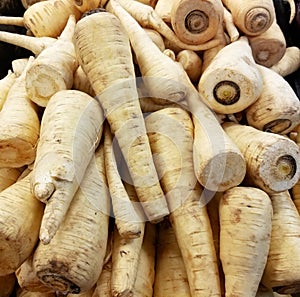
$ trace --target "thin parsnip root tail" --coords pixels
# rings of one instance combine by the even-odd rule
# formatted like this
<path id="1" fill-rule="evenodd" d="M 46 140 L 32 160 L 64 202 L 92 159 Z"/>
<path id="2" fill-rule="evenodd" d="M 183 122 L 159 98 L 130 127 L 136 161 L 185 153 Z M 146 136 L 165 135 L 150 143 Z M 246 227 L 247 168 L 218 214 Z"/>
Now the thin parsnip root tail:
<path id="1" fill-rule="evenodd" d="M 288 191 L 283 191 L 283 192 L 270 195 L 272 201 L 273 211 L 271 243 L 268 255 L 268 259 L 262 279 L 262 283 L 267 287 L 280 294 L 292 294 L 300 292 L 300 254 L 299 250 L 300 246 L 299 242 L 300 240 L 300 217 Z"/>
<path id="2" fill-rule="evenodd" d="M 34 252 L 33 259 L 33 265 L 36 273 L 41 282 L 52 289 L 67 293 L 76 293 L 76 294 L 90 290 L 96 283 L 100 275 L 104 261 L 108 240 L 108 232 L 110 209 L 110 201 L 105 172 L 103 143 L 100 144 L 95 153 L 95 158 L 92 159 L 86 171 L 80 187 L 74 196 L 64 220 L 49 244 L 47 245 L 40 243 Z"/>
<path id="3" fill-rule="evenodd" d="M 268 132 L 264 132 L 253 127 L 231 122 L 226 122 L 222 124 L 222 126 L 228 135 L 238 147 L 244 156 L 246 163 L 246 171 L 245 182 L 250 185 L 254 185 L 269 193 L 279 192 L 287 190 L 293 187 L 300 177 L 300 157 L 300 149 L 296 143 L 284 136 Z"/>
<path id="4" fill-rule="evenodd" d="M 38 234 L 44 207 L 42 203 L 34 198 L 30 186 L 30 174 L 1 191 L 0 197 L 1 212 L 0 221 L 0 242 L 2 251 L 0 255 L 1 264 L 0 271 L 0 275 L 6 275 L 15 271 L 32 253 L 38 241 Z"/>
<path id="5" fill-rule="evenodd" d="M 244 110 L 248 125 L 252 126 L 260 130 L 281 134 L 286 134 L 292 131 L 296 126 L 300 124 L 300 102 L 297 95 L 289 83 L 281 76 L 265 66 L 258 65 L 262 78 L 263 86 L 262 91 L 258 99 L 250 106 Z"/>
<path id="6" fill-rule="evenodd" d="M 198 89 L 206 103 L 216 112 L 226 114 L 234 113 L 242 111 L 256 101 L 261 92 L 262 88 L 261 76 L 253 57 L 247 37 L 243 36 L 238 39 L 238 40 L 223 47 L 212 60 L 211 62 L 203 72 L 198 83 Z"/>
<path id="7" fill-rule="evenodd" d="M 239 186 L 225 191 L 222 196 L 220 202 L 219 214 L 220 218 L 220 257 L 225 277 L 225 297 L 255 297 L 267 260 L 271 238 L 272 222 L 272 204 L 269 196 L 263 191 L 257 188 L 245 187 Z"/>
<path id="8" fill-rule="evenodd" d="M 0 25 L 8 25 L 24 27 L 24 18 L 22 17 L 6 16 L 2 16 L 1 14 L 0 19 Z"/>
<path id="9" fill-rule="evenodd" d="M 136 87 L 136 80 L 130 45 L 128 37 L 120 21 L 114 14 L 105 11 L 91 14 L 83 18 L 77 23 L 75 31 L 75 47 L 78 54 L 79 63 L 88 77 L 102 107 L 112 133 L 116 138 L 127 165 L 140 202 L 142 203 L 145 213 L 149 220 L 153 221 L 161 221 L 168 213 L 167 204 L 162 190 L 160 186 L 151 151 L 147 135 L 142 112 L 139 103 L 138 95 Z M 161 51 L 157 48 L 141 27 L 139 27 L 153 45 L 156 50 L 162 55 Z"/>
<path id="10" fill-rule="evenodd" d="M 229 35 L 230 41 L 232 42 L 236 41 L 240 37 L 240 33 L 236 26 L 235 26 L 231 12 L 230 13 L 226 7 L 224 7 L 224 17 L 223 15 L 224 26 L 228 35 Z"/>
<path id="11" fill-rule="evenodd" d="M 71 15 L 68 19 L 67 24 L 55 43 L 51 46 L 47 47 L 44 51 L 42 51 L 28 69 L 26 76 L 26 91 L 31 100 L 40 106 L 45 107 L 52 95 L 61 90 L 72 89 L 74 73 L 78 66 L 73 40 L 76 21 L 75 16 Z"/>
<path id="12" fill-rule="evenodd" d="M 0 167 L 14 167 L 19 168 L 25 165 L 31 164 L 35 160 L 37 143 L 39 138 L 40 124 L 37 107 L 28 97 L 25 86 L 26 72 L 31 63 L 32 63 L 34 59 L 32 56 L 21 76 L 18 77 L 10 88 L 3 106 L 0 113 L 0 123 L 1 127 L 0 134 Z"/>
<path id="13" fill-rule="evenodd" d="M 58 91 L 49 101 L 43 115 L 41 123 L 40 139 L 37 148 L 36 158 L 34 163 L 32 179 L 32 186 L 33 192 L 36 198 L 47 204 L 46 206 L 40 231 L 40 238 L 42 242 L 49 243 L 63 219 L 71 202 L 74 195 L 78 188 L 87 167 L 101 138 L 103 126 L 103 112 L 98 102 L 90 96 L 82 92 L 75 90 Z"/>

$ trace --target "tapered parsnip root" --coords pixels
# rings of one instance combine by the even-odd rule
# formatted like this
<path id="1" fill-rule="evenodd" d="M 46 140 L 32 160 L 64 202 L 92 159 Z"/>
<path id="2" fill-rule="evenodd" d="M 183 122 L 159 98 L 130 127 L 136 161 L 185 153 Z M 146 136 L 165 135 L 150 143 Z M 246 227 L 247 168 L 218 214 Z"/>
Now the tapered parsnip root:
<path id="1" fill-rule="evenodd" d="M 300 177 L 300 154 L 299 147 L 291 140 L 286 137 L 276 134 L 268 132 L 264 132 L 252 127 L 231 122 L 227 122 L 222 125 L 225 131 L 238 147 L 244 156 L 246 163 L 246 180 L 247 184 L 254 185 L 269 193 L 279 192 L 287 190 L 293 187 Z"/>
<path id="2" fill-rule="evenodd" d="M 72 199 L 79 186 L 88 165 L 101 138 L 104 118 L 102 110 L 97 101 L 90 96 L 82 92 L 75 90 L 64 90 L 56 93 L 49 101 L 42 117 L 40 139 L 37 148 L 36 158 L 34 164 L 32 179 L 31 183 L 33 192 L 36 198 L 47 204 L 45 210 L 40 231 L 40 238 L 43 243 L 48 243 L 54 235 L 61 222 L 62 222 Z"/>
<path id="3" fill-rule="evenodd" d="M 274 5 L 272 0 L 267 0 L 263 1 L 257 0 L 253 1 L 235 0 L 222 0 L 223 3 L 231 13 L 235 24 L 239 29 L 241 31 L 247 35 L 251 36 L 258 35 L 266 31 L 271 25 L 275 19 L 275 10 Z"/>
<path id="4" fill-rule="evenodd" d="M 292 294 L 300 292 L 300 254 L 299 250 L 300 246 L 299 242 L 300 238 L 300 217 L 288 191 L 283 191 L 283 192 L 270 195 L 274 213 L 272 221 L 272 231 L 270 248 L 262 282 L 265 286 L 280 294 Z"/>
<path id="5" fill-rule="evenodd" d="M 279 74 L 284 77 L 294 72 L 300 68 L 300 48 L 295 46 L 291 46 L 287 47 L 285 52 L 282 58 L 275 64 L 271 67 L 270 66 L 271 69 Z"/>
<path id="6" fill-rule="evenodd" d="M 100 275 L 104 261 L 108 239 L 108 231 L 110 208 L 109 194 L 106 181 L 103 146 L 101 142 L 94 156 L 87 169 L 81 184 L 73 199 L 65 218 L 57 232 L 48 245 L 40 243 L 36 249 L 33 256 L 33 261 L 34 269 L 38 277 L 46 286 L 64 293 L 76 293 L 76 294 L 90 290 L 96 283 Z"/>
<path id="7" fill-rule="evenodd" d="M 6 16 L 2 16 L 1 14 L 0 19 L 0 24 L 3 25 L 8 25 L 24 27 L 24 18 L 22 17 Z"/>
<path id="8" fill-rule="evenodd" d="M 171 297 L 175 296 L 180 297 L 191 297 L 189 284 L 187 278 L 187 274 L 180 249 L 179 249 L 176 237 L 173 229 L 169 221 L 166 220 L 158 225 L 158 236 L 156 254 L 157 254 L 156 261 L 156 270 L 154 284 L 154 292 L 153 297 Z"/>
<path id="9" fill-rule="evenodd" d="M 119 19 L 113 14 L 109 12 L 99 12 L 87 16 L 78 21 L 75 30 L 75 45 L 79 61 L 81 66 L 88 77 L 100 103 L 103 108 L 105 116 L 110 126 L 111 131 L 117 140 L 127 165 L 140 202 L 141 202 L 146 215 L 150 221 L 159 221 L 168 214 L 167 204 L 161 188 L 159 182 L 156 170 L 153 162 L 152 155 L 140 106 L 136 86 L 136 81 L 130 45 L 128 37 Z M 162 55 L 161 51 L 154 44 L 143 29 L 136 24 L 149 40 L 157 51 Z"/>
<path id="10" fill-rule="evenodd" d="M 38 234 L 43 212 L 43 205 L 41 202 L 34 198 L 30 188 L 30 174 L 0 192 L 0 205 L 1 209 L 0 224 L 0 239 L 1 251 L 0 258 L 1 264 L 0 271 L 0 275 L 6 275 L 14 272 L 30 255 L 33 251 L 38 240 Z"/>
<path id="11" fill-rule="evenodd" d="M 223 3 L 219 0 L 201 0 L 197 1 L 181 0 L 176 0 L 172 3 L 171 16 L 171 24 L 174 31 L 178 38 L 182 41 L 188 44 L 200 44 L 206 42 L 211 39 L 215 37 L 219 26 L 222 26 L 223 18 Z"/>
<path id="12" fill-rule="evenodd" d="M 172 0 L 173 1 L 167 0 L 157 0 L 156 4 L 154 8 L 155 11 L 166 24 L 171 24 L 171 14 L 172 4 L 175 2 Z"/>
<path id="13" fill-rule="evenodd" d="M 35 160 L 36 152 L 36 148 L 39 136 L 40 128 L 40 124 L 37 107 L 30 99 L 27 94 L 25 86 L 26 72 L 31 63 L 32 63 L 35 58 L 31 57 L 30 61 L 20 77 L 18 77 L 10 88 L 3 106 L 0 113 L 0 123 L 1 127 L 0 134 L 0 167 L 14 167 L 19 168 L 25 165 L 31 164 Z"/>
<path id="14" fill-rule="evenodd" d="M 300 122 L 300 103 L 299 99 L 289 83 L 280 75 L 266 67 L 258 65 L 262 78 L 263 86 L 262 91 L 258 99 L 249 107 L 245 110 L 245 114 L 248 124 L 260 130 L 281 134 L 286 134 L 292 131 Z"/>
<path id="15" fill-rule="evenodd" d="M 263 191 L 257 188 L 245 187 L 238 186 L 224 192 L 221 198 L 219 211 L 220 221 L 220 257 L 225 277 L 225 297 L 232 297 L 238 296 L 242 297 L 255 297 L 262 277 L 267 260 L 271 238 L 272 220 L 272 205 L 269 196 Z"/>
<path id="16" fill-rule="evenodd" d="M 218 52 L 204 71 L 201 76 L 198 85 L 198 89 L 204 100 L 213 110 L 219 113 L 228 114 L 242 111 L 256 101 L 261 92 L 262 88 L 261 76 L 253 57 L 247 37 L 243 36 L 238 40 L 227 45 L 218 51 Z"/>
<path id="17" fill-rule="evenodd" d="M 279 25 L 275 20 L 270 27 L 266 31 L 262 33 L 257 36 L 249 36 L 249 42 L 255 62 L 266 67 L 270 67 L 277 63 L 283 56 L 285 52 L 286 48 L 286 42 L 285 37 Z"/>
<path id="18" fill-rule="evenodd" d="M 30 66 L 26 75 L 26 91 L 31 100 L 40 106 L 45 107 L 52 95 L 61 90 L 71 89 L 73 82 L 73 77 L 78 65 L 76 57 L 73 39 L 76 21 L 75 16 L 71 15 L 68 20 L 66 26 L 56 42 L 51 46 L 47 47 L 44 51 L 42 51 Z"/>
<path id="19" fill-rule="evenodd" d="M 224 8 L 224 14 L 223 16 L 224 26 L 228 35 L 229 35 L 230 41 L 232 42 L 236 41 L 240 37 L 240 33 L 236 26 L 235 26 L 232 15 L 225 6 Z"/>
<path id="20" fill-rule="evenodd" d="M 74 0 L 49 0 L 35 3 L 27 8 L 23 16 L 25 27 L 32 32 L 33 35 L 37 37 L 50 37 L 57 38 L 62 32 L 65 27 L 67 22 L 70 15 L 74 15 L 77 21 L 82 14 L 73 3 Z"/>

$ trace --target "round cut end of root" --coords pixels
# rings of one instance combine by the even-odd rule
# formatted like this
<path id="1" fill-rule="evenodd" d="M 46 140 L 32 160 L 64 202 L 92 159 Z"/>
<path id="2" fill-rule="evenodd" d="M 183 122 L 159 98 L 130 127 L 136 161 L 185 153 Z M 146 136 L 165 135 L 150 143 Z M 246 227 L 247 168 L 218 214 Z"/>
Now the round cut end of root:
<path id="1" fill-rule="evenodd" d="M 220 82 L 214 87 L 213 91 L 213 95 L 216 101 L 223 105 L 231 105 L 237 102 L 240 98 L 240 89 L 238 85 L 234 82 L 225 80 Z"/>
<path id="2" fill-rule="evenodd" d="M 266 8 L 262 7 L 254 7 L 248 11 L 245 17 L 245 27 L 247 31 L 247 34 L 253 35 L 257 35 L 262 33 L 266 31 L 270 26 L 272 22 L 272 19 L 270 13 Z"/>
<path id="3" fill-rule="evenodd" d="M 189 13 L 188 14 L 185 19 L 185 28 L 190 32 L 193 34 L 198 34 L 204 31 L 208 28 L 209 19 L 207 15 L 202 11 L 198 10 L 194 10 Z"/>

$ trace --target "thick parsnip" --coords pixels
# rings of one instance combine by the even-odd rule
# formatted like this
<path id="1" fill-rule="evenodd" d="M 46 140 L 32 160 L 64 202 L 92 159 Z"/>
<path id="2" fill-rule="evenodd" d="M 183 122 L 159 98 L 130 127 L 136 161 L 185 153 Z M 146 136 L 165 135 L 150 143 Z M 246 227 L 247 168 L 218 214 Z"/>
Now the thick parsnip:
<path id="1" fill-rule="evenodd" d="M 0 192 L 3 191 L 3 190 L 16 182 L 22 171 L 20 168 L 15 168 L 11 167 L 7 168 L 3 167 L 4 168 L 0 168 Z"/>
<path id="2" fill-rule="evenodd" d="M 40 230 L 40 238 L 43 243 L 48 243 L 54 235 L 60 224 L 62 222 L 75 193 L 77 190 L 87 167 L 101 138 L 103 126 L 103 112 L 98 102 L 90 96 L 82 92 L 75 90 L 64 90 L 58 92 L 51 97 L 44 112 L 41 122 L 41 130 L 33 172 L 31 183 L 33 192 L 36 198 L 47 204 L 46 206 Z"/>
<path id="3" fill-rule="evenodd" d="M 90 15 L 83 18 L 77 23 L 75 31 L 75 46 L 80 64 L 89 79 L 99 101 L 104 111 L 104 114 L 110 126 L 111 132 L 116 138 L 120 147 L 135 187 L 139 200 L 142 204 L 148 219 L 152 221 L 159 221 L 168 214 L 167 204 L 160 185 L 154 164 L 147 135 L 142 112 L 139 104 L 139 100 L 136 85 L 136 80 L 130 45 L 127 34 L 118 18 L 113 14 L 109 12 L 98 12 Z M 146 32 L 140 27 L 141 31 L 147 36 L 152 43 Z M 162 55 L 160 51 L 153 42 L 154 48 Z"/>
<path id="4" fill-rule="evenodd" d="M 39 243 L 33 255 L 33 263 L 34 269 L 39 279 L 47 286 L 63 293 L 82 293 L 91 289 L 96 283 L 100 275 L 104 261 L 108 239 L 108 232 L 110 209 L 109 195 L 105 173 L 104 156 L 103 144 L 101 142 L 98 148 L 86 171 L 80 187 L 74 197 L 64 220 L 49 244 Z"/>
<path id="5" fill-rule="evenodd" d="M 272 224 L 272 204 L 269 196 L 263 191 L 257 188 L 237 186 L 224 192 L 221 198 L 219 210 L 220 222 L 220 257 L 225 277 L 225 296 L 228 297 L 255 297 L 267 262 L 269 247 L 270 247 Z"/>

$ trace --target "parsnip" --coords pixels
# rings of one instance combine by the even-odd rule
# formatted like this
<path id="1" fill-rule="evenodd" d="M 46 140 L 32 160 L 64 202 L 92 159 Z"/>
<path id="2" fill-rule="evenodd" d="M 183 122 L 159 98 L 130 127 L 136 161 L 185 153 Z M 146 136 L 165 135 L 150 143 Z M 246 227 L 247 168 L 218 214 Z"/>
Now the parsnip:
<path id="1" fill-rule="evenodd" d="M 20 168 L 7 168 L 3 167 L 5 168 L 0 168 L 0 192 L 3 191 L 3 190 L 16 182 L 22 171 Z"/>
<path id="2" fill-rule="evenodd" d="M 9 70 L 6 76 L 1 79 L 0 82 L 0 112 L 2 108 L 4 103 L 5 102 L 9 91 L 11 87 L 14 83 L 16 79 L 16 75 L 10 70 Z"/>

